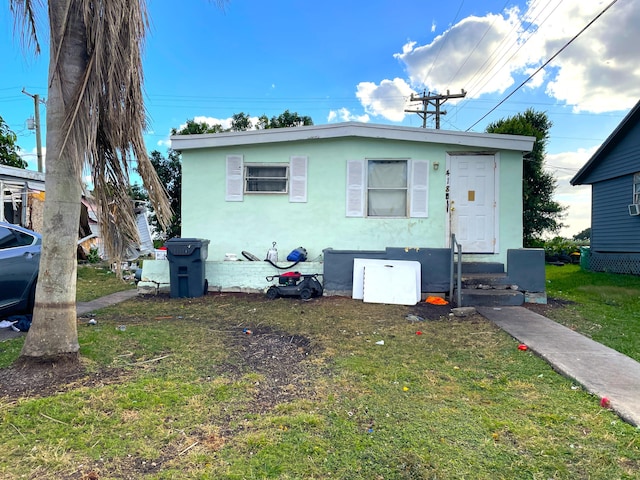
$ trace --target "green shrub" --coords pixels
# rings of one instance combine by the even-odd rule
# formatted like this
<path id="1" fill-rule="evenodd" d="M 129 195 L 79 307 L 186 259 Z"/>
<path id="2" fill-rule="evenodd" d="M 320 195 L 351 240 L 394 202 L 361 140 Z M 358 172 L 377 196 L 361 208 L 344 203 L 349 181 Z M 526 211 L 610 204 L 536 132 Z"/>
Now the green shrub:
<path id="1" fill-rule="evenodd" d="M 101 260 L 98 249 L 94 247 L 91 247 L 91 248 L 88 255 L 87 256 L 87 261 L 92 264 L 99 263 Z"/>

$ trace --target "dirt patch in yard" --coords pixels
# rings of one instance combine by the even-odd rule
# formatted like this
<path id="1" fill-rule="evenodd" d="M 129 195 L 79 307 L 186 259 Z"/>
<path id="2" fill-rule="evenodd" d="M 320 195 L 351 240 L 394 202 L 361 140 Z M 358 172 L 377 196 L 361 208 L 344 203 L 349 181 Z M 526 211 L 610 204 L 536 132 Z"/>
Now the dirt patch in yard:
<path id="1" fill-rule="evenodd" d="M 260 327 L 256 329 L 244 329 L 242 333 L 232 336 L 230 348 L 236 352 L 235 362 L 222 365 L 217 369 L 226 374 L 237 376 L 247 373 L 254 372 L 260 374 L 261 379 L 256 382 L 254 410 L 260 412 L 268 410 L 274 406 L 294 399 L 312 391 L 312 385 L 310 367 L 305 361 L 312 352 L 311 343 L 309 339 L 303 336 L 274 331 L 267 327 Z"/>
<path id="2" fill-rule="evenodd" d="M 96 386 L 119 381 L 124 376 L 124 372 L 112 369 L 106 369 L 98 372 L 88 373 L 79 358 L 75 355 L 67 355 L 53 361 L 45 362 L 32 361 L 28 362 L 19 360 L 11 366 L 0 370 L 0 400 L 13 401 L 19 398 L 32 397 L 42 397 L 69 390 L 79 386 Z"/>

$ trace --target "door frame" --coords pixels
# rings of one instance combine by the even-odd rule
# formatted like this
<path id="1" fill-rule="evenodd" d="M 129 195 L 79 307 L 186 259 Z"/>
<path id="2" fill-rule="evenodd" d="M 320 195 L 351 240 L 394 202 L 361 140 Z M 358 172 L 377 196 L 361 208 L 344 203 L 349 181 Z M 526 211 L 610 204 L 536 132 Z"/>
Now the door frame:
<path id="1" fill-rule="evenodd" d="M 451 249 L 451 235 L 450 186 L 450 179 L 453 157 L 470 156 L 482 156 L 493 157 L 495 165 L 494 172 L 494 200 L 495 204 L 494 211 L 493 229 L 495 238 L 493 252 L 464 252 L 464 245 L 462 245 L 464 254 L 483 255 L 496 255 L 500 253 L 500 157 L 500 153 L 494 151 L 490 152 L 482 151 L 478 152 L 466 151 L 461 152 L 447 152 L 445 162 L 446 166 L 445 205 L 445 244 Z"/>

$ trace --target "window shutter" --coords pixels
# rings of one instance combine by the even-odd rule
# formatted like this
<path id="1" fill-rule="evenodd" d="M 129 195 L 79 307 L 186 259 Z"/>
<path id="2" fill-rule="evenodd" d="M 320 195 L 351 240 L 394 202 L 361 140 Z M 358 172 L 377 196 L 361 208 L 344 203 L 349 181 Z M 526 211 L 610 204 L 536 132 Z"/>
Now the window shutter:
<path id="1" fill-rule="evenodd" d="M 225 200 L 230 202 L 235 201 L 243 201 L 244 182 L 243 181 L 243 155 L 228 155 L 226 158 L 226 187 Z"/>
<path id="2" fill-rule="evenodd" d="M 306 156 L 292 156 L 290 159 L 289 201 L 293 203 L 303 203 L 307 202 L 307 164 L 308 160 Z"/>
<path id="3" fill-rule="evenodd" d="M 346 203 L 346 217 L 363 217 L 365 213 L 365 160 L 349 160 L 347 163 L 347 180 Z"/>
<path id="4" fill-rule="evenodd" d="M 430 162 L 421 160 L 413 160 L 411 168 L 410 201 L 410 217 L 419 218 L 424 218 L 428 217 L 428 187 Z"/>

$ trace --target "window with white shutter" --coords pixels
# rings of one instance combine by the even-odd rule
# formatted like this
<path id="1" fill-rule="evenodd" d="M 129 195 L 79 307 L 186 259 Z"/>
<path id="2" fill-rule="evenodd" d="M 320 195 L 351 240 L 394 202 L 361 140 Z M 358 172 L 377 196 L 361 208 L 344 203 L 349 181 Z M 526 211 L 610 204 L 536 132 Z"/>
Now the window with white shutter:
<path id="1" fill-rule="evenodd" d="M 421 160 L 371 159 L 369 160 L 348 160 L 347 167 L 346 217 L 412 218 L 428 218 L 428 187 L 430 162 Z"/>
<path id="2" fill-rule="evenodd" d="M 227 155 L 226 160 L 226 180 L 225 201 L 244 201 L 244 195 L 251 194 L 289 194 L 289 201 L 293 203 L 302 203 L 307 202 L 307 178 L 308 156 L 291 156 L 289 163 L 245 163 L 242 155 Z"/>

